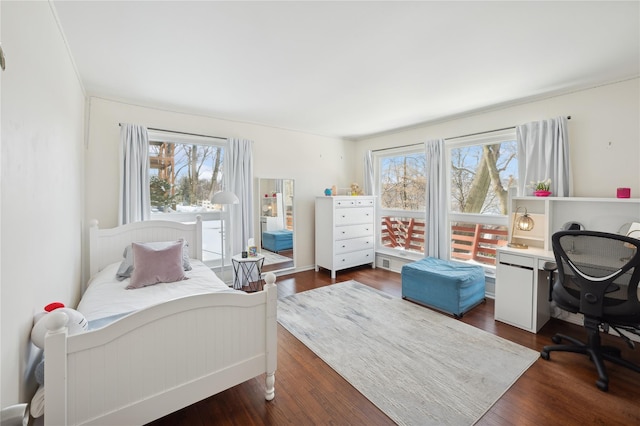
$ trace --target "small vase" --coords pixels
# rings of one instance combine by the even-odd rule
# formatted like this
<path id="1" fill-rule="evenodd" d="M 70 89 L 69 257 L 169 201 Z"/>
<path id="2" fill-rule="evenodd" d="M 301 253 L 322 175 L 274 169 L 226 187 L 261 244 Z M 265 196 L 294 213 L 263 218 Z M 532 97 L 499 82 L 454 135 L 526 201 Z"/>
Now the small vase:
<path id="1" fill-rule="evenodd" d="M 534 193 L 535 196 L 542 197 L 546 197 L 550 195 L 551 195 L 551 191 L 541 190 L 535 190 Z"/>

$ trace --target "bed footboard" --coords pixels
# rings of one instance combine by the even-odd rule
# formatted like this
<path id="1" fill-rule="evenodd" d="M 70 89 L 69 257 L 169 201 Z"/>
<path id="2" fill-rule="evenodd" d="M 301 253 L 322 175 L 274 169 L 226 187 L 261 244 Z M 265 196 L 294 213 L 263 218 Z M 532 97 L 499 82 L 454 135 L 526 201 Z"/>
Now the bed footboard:
<path id="1" fill-rule="evenodd" d="M 229 293 L 196 295 L 174 300 L 133 313 L 101 329 L 67 337 L 65 317 L 51 315 L 47 325 L 49 329 L 45 343 L 45 425 L 107 424 L 112 425 L 144 424 L 262 374 L 266 373 L 265 400 L 274 399 L 275 372 L 277 365 L 277 293 L 274 274 L 269 274 L 263 291 L 250 294 Z"/>

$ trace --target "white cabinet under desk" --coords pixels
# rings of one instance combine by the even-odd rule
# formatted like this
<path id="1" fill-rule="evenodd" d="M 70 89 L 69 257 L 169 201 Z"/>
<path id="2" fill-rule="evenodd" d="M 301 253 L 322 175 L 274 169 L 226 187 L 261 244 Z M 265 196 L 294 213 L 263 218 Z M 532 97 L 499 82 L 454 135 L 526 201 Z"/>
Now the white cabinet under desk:
<path id="1" fill-rule="evenodd" d="M 503 247 L 498 250 L 498 255 L 495 291 L 495 311 L 494 315 L 496 320 L 515 326 L 534 333 L 538 332 L 550 317 L 549 289 L 548 274 L 544 269 L 544 264 L 548 261 L 553 261 L 553 253 L 540 249 L 516 249 Z"/>
<path id="2" fill-rule="evenodd" d="M 550 237 L 568 223 L 578 223 L 588 230 L 616 233 L 626 224 L 633 222 L 640 222 L 640 199 L 569 197 L 511 197 L 509 205 L 509 219 L 510 241 L 529 245 L 526 249 L 502 247 L 497 250 L 495 299 L 495 311 L 494 316 L 496 320 L 536 333 L 550 318 L 549 286 L 548 273 L 544 269 L 545 262 L 555 261 Z M 519 231 L 513 227 L 514 216 L 521 216 L 526 211 L 534 220 L 533 232 Z"/>

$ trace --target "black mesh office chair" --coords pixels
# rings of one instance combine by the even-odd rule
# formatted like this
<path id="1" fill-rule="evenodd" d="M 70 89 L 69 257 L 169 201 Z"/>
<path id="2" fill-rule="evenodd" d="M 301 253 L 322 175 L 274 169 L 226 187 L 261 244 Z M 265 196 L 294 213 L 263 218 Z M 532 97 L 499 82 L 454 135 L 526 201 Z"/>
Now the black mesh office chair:
<path id="1" fill-rule="evenodd" d="M 559 231 L 552 236 L 552 244 L 558 270 L 556 282 L 553 287 L 552 298 L 558 307 L 569 312 L 583 314 L 588 339 L 586 343 L 562 334 L 556 334 L 552 339 L 556 345 L 545 346 L 541 352 L 541 358 L 548 360 L 552 351 L 566 351 L 587 354 L 596 367 L 599 377 L 596 382 L 598 389 L 608 391 L 608 379 L 604 360 L 616 363 L 640 373 L 640 366 L 621 358 L 621 351 L 615 347 L 601 345 L 600 330 L 607 331 L 612 328 L 633 349 L 634 343 L 626 333 L 640 334 L 640 303 L 638 299 L 638 283 L 640 279 L 640 240 L 620 235 L 593 231 L 578 231 Z M 564 339 L 571 344 L 560 344 Z"/>

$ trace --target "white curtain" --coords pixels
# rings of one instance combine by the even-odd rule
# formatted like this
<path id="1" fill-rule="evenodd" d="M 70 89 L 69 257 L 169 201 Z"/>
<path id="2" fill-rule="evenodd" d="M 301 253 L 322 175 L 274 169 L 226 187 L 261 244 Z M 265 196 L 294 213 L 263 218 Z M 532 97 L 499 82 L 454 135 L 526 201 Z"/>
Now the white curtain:
<path id="1" fill-rule="evenodd" d="M 363 191 L 364 195 L 375 195 L 375 182 L 373 160 L 372 155 L 372 151 L 368 150 L 365 154 L 364 161 L 364 178 Z"/>
<path id="2" fill-rule="evenodd" d="M 232 255 L 237 254 L 245 249 L 249 238 L 257 239 L 254 233 L 253 208 L 254 199 L 253 186 L 253 170 L 252 149 L 253 141 L 244 139 L 233 139 L 229 138 L 228 143 L 227 168 L 225 172 L 225 177 L 228 183 L 227 188 L 239 198 L 239 204 L 233 205 L 229 205 L 230 209 L 232 230 L 231 251 Z"/>
<path id="3" fill-rule="evenodd" d="M 147 129 L 143 126 L 131 124 L 121 124 L 120 133 L 121 146 L 120 153 L 120 193 L 119 220 L 120 225 L 138 221 L 148 220 L 150 215 L 149 158 L 149 149 Z"/>
<path id="4" fill-rule="evenodd" d="M 443 139 L 427 141 L 425 144 L 427 177 L 426 206 L 426 214 L 427 228 L 425 252 L 425 256 L 429 256 L 444 259 L 448 259 L 448 254 L 447 250 L 448 244 L 447 238 L 448 234 L 447 227 L 447 209 L 446 176 L 444 141 Z"/>
<path id="5" fill-rule="evenodd" d="M 518 146 L 518 166 L 519 170 L 518 189 L 518 196 L 532 195 L 531 183 L 551 179 L 550 190 L 553 196 L 565 197 L 571 195 L 572 191 L 570 179 L 570 165 L 567 120 L 565 116 L 516 126 L 516 131 Z"/>

